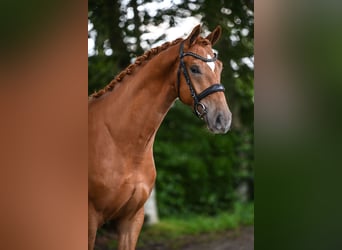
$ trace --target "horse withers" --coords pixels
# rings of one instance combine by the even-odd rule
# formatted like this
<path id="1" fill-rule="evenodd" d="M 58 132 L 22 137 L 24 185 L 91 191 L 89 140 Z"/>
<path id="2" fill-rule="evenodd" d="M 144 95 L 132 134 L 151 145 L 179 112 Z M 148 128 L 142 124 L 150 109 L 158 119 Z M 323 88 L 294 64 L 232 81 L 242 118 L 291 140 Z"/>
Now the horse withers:
<path id="1" fill-rule="evenodd" d="M 221 30 L 219 26 L 205 38 L 200 36 L 201 26 L 199 25 L 194 28 L 189 36 L 185 39 L 180 38 L 147 51 L 123 71 L 103 89 L 89 96 L 88 141 L 88 207 L 88 250 L 93 249 L 97 230 L 106 221 L 113 220 L 118 234 L 118 250 L 134 250 L 144 219 L 144 205 L 154 185 L 156 173 L 153 155 L 153 144 L 156 133 L 163 119 L 175 100 L 179 98 L 182 102 L 193 108 L 195 114 L 205 122 L 212 133 L 225 133 L 229 130 L 231 123 L 231 114 L 224 95 L 224 87 L 220 83 L 222 64 L 211 48 L 221 36 Z"/>

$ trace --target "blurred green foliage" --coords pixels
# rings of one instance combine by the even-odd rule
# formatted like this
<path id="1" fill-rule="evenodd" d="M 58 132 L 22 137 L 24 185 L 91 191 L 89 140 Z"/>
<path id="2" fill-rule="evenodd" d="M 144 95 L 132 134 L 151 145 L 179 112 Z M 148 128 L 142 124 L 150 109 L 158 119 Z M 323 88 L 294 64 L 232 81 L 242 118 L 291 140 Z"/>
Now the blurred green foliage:
<path id="1" fill-rule="evenodd" d="M 202 213 L 212 215 L 219 211 L 228 209 L 235 199 L 234 190 L 240 181 L 251 178 L 253 173 L 252 166 L 253 157 L 252 150 L 252 137 L 249 133 L 245 133 L 238 131 L 233 131 L 226 135 L 214 135 L 208 132 L 202 121 L 195 119 L 194 115 L 188 107 L 177 101 L 174 107 L 170 110 L 158 132 L 154 147 L 154 152 L 157 169 L 157 195 L 159 204 L 159 210 L 162 216 L 183 213 Z"/>
<path id="2" fill-rule="evenodd" d="M 160 3 L 160 1 L 132 0 L 130 1 L 88 0 L 88 33 L 94 42 L 94 51 L 88 56 L 89 78 L 89 94 L 107 85 L 112 78 L 130 64 L 131 59 L 143 53 L 142 42 L 152 46 L 156 43 L 163 40 L 165 36 L 154 39 L 143 40 L 142 34 L 146 31 L 147 24 L 157 26 L 162 23 L 171 28 L 182 23 L 182 19 L 191 16 L 196 16 L 203 25 L 203 30 L 213 30 L 217 25 L 221 25 L 223 32 L 221 39 L 215 46 L 224 65 L 221 82 L 226 86 L 226 96 L 233 115 L 232 131 L 225 135 L 211 135 L 204 126 L 203 122 L 196 118 L 189 108 L 177 101 L 167 115 L 158 132 L 154 146 L 154 153 L 157 170 L 157 179 L 156 183 L 158 207 L 161 216 L 167 216 L 192 213 L 207 214 L 212 215 L 230 208 L 238 198 L 235 191 L 242 182 L 249 182 L 249 198 L 253 199 L 253 179 L 254 174 L 253 163 L 254 159 L 253 154 L 254 90 L 253 86 L 254 72 L 254 20 L 253 1 L 236 0 L 224 1 L 194 0 L 184 0 L 173 3 L 171 8 L 157 9 L 153 12 L 146 7 L 149 2 Z M 180 38 L 185 34 L 179 33 Z"/>

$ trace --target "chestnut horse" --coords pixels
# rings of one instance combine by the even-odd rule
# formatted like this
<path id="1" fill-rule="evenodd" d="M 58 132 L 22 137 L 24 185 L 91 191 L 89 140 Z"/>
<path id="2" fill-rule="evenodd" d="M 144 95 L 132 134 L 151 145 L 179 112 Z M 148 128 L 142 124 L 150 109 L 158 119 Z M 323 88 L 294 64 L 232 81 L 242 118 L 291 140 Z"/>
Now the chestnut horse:
<path id="1" fill-rule="evenodd" d="M 220 83 L 220 77 L 222 66 L 211 46 L 215 44 L 221 35 L 221 27 L 217 27 L 214 31 L 204 38 L 200 36 L 201 26 L 197 25 L 186 39 L 178 39 L 147 51 L 132 64 L 123 71 L 102 90 L 91 95 L 89 101 L 88 148 L 89 161 L 88 178 L 88 249 L 93 249 L 97 230 L 106 220 L 114 220 L 118 236 L 118 250 L 134 250 L 144 219 L 144 203 L 148 198 L 155 182 L 156 173 L 153 155 L 153 144 L 156 133 L 164 117 L 174 102 L 178 98 L 187 105 L 193 107 L 195 114 L 205 121 L 210 131 L 214 133 L 225 133 L 229 130 L 231 122 L 231 113 L 229 109 L 223 92 L 225 88 Z"/>

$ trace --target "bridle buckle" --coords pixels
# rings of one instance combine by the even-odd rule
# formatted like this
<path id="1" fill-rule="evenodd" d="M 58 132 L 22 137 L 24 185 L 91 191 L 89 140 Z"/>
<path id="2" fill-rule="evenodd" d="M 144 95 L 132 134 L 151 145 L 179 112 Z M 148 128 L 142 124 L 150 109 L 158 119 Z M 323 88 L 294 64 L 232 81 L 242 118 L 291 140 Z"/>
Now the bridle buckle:
<path id="1" fill-rule="evenodd" d="M 207 107 L 203 104 L 200 102 L 199 102 L 195 104 L 194 109 L 196 115 L 201 119 L 203 119 L 203 117 L 207 114 L 208 110 L 207 112 Z"/>

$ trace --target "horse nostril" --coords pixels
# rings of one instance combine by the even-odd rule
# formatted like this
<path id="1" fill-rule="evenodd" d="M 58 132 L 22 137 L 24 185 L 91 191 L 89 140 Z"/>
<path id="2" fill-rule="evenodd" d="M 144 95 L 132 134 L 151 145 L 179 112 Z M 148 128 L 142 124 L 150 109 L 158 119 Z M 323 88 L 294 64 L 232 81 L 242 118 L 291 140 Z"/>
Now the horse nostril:
<path id="1" fill-rule="evenodd" d="M 223 113 L 222 112 L 218 112 L 214 120 L 212 121 L 214 121 L 213 125 L 214 125 L 215 130 L 220 132 L 225 133 L 230 129 L 231 117 L 230 113 L 229 115 L 228 113 L 227 116 Z"/>
<path id="2" fill-rule="evenodd" d="M 220 123 L 221 121 L 221 115 L 219 114 L 216 118 L 216 123 Z"/>
<path id="3" fill-rule="evenodd" d="M 218 114 L 216 118 L 216 119 L 215 123 L 217 128 L 220 129 L 222 126 L 222 115 L 220 114 Z"/>

